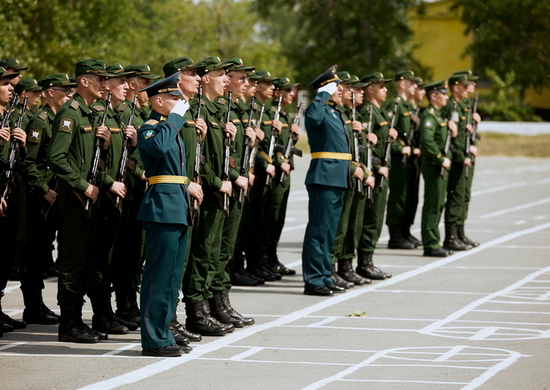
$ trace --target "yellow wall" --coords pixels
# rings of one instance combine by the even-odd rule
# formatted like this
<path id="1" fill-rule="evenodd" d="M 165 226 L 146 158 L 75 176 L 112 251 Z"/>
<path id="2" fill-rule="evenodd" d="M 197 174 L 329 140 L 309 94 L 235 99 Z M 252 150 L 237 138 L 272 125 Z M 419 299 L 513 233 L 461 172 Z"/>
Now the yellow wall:
<path id="1" fill-rule="evenodd" d="M 453 72 L 471 68 L 474 72 L 472 55 L 463 55 L 472 38 L 471 34 L 465 35 L 465 27 L 460 20 L 459 14 L 449 9 L 454 2 L 447 0 L 442 0 L 424 4 L 425 13 L 418 16 L 417 9 L 412 9 L 410 13 L 411 26 L 413 31 L 413 57 L 423 65 L 432 69 L 433 75 L 433 81 L 448 78 Z M 526 91 L 526 103 L 536 108 L 550 109 L 550 89 L 546 88 L 539 92 L 535 91 L 533 87 Z M 481 92 L 489 92 L 489 89 L 477 88 Z"/>

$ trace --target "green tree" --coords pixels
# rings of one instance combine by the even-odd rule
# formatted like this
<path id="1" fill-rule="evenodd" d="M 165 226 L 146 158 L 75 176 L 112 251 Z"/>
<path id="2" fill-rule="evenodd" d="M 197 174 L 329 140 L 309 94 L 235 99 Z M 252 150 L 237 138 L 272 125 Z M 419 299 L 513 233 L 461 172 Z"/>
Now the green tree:
<path id="1" fill-rule="evenodd" d="M 405 68 L 419 70 L 420 66 L 412 60 L 410 39 L 412 32 L 410 28 L 407 13 L 411 7 L 419 4 L 418 0 L 255 0 L 254 3 L 266 26 L 264 32 L 274 39 L 281 41 L 284 53 L 295 68 L 300 82 L 308 83 L 323 70 L 334 64 L 338 64 L 342 70 L 348 70 L 360 77 L 375 71 L 393 72 Z"/>
<path id="2" fill-rule="evenodd" d="M 548 71 L 550 67 L 550 47 L 547 40 L 550 35 L 550 2 L 546 0 L 455 0 L 454 8 L 460 10 L 462 21 L 467 25 L 466 32 L 472 32 L 474 36 L 473 41 L 466 51 L 473 54 L 476 69 L 492 68 L 500 75 L 513 71 L 515 75 L 515 83 L 521 87 L 520 92 L 521 96 L 529 85 L 538 87 L 548 84 Z"/>

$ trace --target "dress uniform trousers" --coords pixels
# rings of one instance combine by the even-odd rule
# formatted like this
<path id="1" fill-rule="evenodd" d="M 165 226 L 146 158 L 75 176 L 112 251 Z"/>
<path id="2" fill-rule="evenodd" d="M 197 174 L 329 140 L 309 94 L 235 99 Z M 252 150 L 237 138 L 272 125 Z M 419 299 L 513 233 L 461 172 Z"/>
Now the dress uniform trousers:
<path id="1" fill-rule="evenodd" d="M 150 348 L 154 349 L 176 344 L 173 336 L 168 327 L 173 317 L 177 299 L 173 292 L 178 290 L 181 283 L 188 242 L 188 227 L 182 224 L 169 224 L 146 222 L 144 226 L 146 231 L 146 259 L 142 283 L 140 300 L 141 312 L 141 338 L 143 348 Z"/>
<path id="2" fill-rule="evenodd" d="M 445 226 L 459 225 L 463 216 L 465 207 L 465 194 L 466 190 L 465 167 L 463 162 L 452 162 L 448 176 L 447 191 L 447 196 L 445 208 Z"/>

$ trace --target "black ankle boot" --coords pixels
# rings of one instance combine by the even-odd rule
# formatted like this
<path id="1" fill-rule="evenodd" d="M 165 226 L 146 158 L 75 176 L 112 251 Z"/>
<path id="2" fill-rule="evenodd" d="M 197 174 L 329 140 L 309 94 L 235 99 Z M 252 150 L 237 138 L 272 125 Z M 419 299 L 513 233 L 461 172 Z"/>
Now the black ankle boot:
<path id="1" fill-rule="evenodd" d="M 347 289 L 351 288 L 355 286 L 355 284 L 344 279 L 339 275 L 338 274 L 336 270 L 336 264 L 333 264 L 332 267 L 331 278 L 333 282 L 334 285 Z"/>
<path id="2" fill-rule="evenodd" d="M 473 247 L 463 242 L 458 238 L 457 233 L 457 229 L 456 225 L 450 225 L 445 227 L 445 236 L 444 247 L 451 250 L 456 251 L 464 251 L 468 250 Z"/>
<path id="3" fill-rule="evenodd" d="M 23 290 L 23 297 L 25 308 L 23 312 L 23 320 L 29 324 L 34 324 L 53 325 L 59 323 L 58 316 L 49 314 L 52 312 L 46 306 L 43 301 L 42 294 L 42 290 L 34 291 Z"/>
<path id="4" fill-rule="evenodd" d="M 229 299 L 229 291 L 230 290 L 226 289 L 220 292 L 223 304 L 229 315 L 240 320 L 244 323 L 245 326 L 253 325 L 256 321 L 254 319 L 249 317 L 245 317 L 235 310 L 232 306 Z"/>
<path id="5" fill-rule="evenodd" d="M 464 225 L 456 225 L 457 231 L 457 235 L 459 240 L 472 247 L 476 247 L 480 245 L 480 243 L 472 240 L 468 238 L 465 234 L 464 227 Z"/>
<path id="6" fill-rule="evenodd" d="M 209 304 L 211 311 L 211 315 L 223 324 L 233 324 L 235 328 L 241 328 L 245 326 L 244 322 L 237 318 L 230 315 L 225 307 L 223 303 L 221 291 L 213 291 L 213 298 L 209 298 Z"/>
<path id="7" fill-rule="evenodd" d="M 126 334 L 129 332 L 129 328 L 116 321 L 109 301 L 107 305 L 107 299 L 99 298 L 91 298 L 92 308 L 93 308 L 92 327 L 95 330 L 109 334 Z"/>
<path id="8" fill-rule="evenodd" d="M 390 239 L 388 243 L 388 249 L 415 249 L 414 244 L 409 241 L 402 236 L 401 229 L 401 225 L 392 225 L 388 227 L 390 235 Z"/>
<path id="9" fill-rule="evenodd" d="M 140 322 L 140 311 L 137 302 L 137 291 L 117 291 L 115 292 L 117 309 L 115 313 L 121 319 L 125 321 L 135 323 L 139 328 Z"/>
<path id="10" fill-rule="evenodd" d="M 186 303 L 186 312 L 187 316 L 186 321 L 186 328 L 190 331 L 205 336 L 223 336 L 227 333 L 227 329 L 222 325 L 218 325 L 217 321 L 214 321 L 213 317 L 205 315 L 203 307 L 208 304 L 207 301 L 203 301 L 196 303 Z"/>
<path id="11" fill-rule="evenodd" d="M 81 318 L 76 318 L 77 313 L 81 312 L 81 308 L 77 308 L 76 305 L 61 305 L 61 316 L 58 331 L 58 341 L 63 342 L 90 343 L 96 343 L 100 341 L 99 336 L 91 333 L 84 325 Z"/>
<path id="12" fill-rule="evenodd" d="M 355 285 L 362 285 L 371 283 L 371 280 L 363 277 L 357 274 L 354 270 L 352 264 L 353 259 L 338 259 L 338 275 L 342 278 L 348 282 L 352 283 Z"/>
<path id="13" fill-rule="evenodd" d="M 372 260 L 373 252 L 358 252 L 358 265 L 356 271 L 358 274 L 366 278 L 376 280 L 381 280 L 392 277 L 392 275 L 384 272 L 375 267 Z"/>
<path id="14" fill-rule="evenodd" d="M 409 225 L 402 225 L 401 227 L 401 231 L 402 237 L 412 243 L 414 246 L 416 248 L 422 245 L 421 241 L 419 240 L 411 234 Z"/>

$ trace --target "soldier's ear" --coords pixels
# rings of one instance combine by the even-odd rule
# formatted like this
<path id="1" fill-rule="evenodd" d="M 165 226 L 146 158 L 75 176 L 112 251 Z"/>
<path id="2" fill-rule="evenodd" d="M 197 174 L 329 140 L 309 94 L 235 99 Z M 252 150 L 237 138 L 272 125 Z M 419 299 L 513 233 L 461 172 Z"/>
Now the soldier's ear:
<path id="1" fill-rule="evenodd" d="M 202 76 L 202 80 L 203 84 L 208 84 L 210 83 L 209 74 L 204 74 L 206 75 Z"/>

